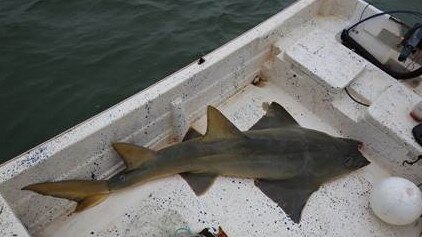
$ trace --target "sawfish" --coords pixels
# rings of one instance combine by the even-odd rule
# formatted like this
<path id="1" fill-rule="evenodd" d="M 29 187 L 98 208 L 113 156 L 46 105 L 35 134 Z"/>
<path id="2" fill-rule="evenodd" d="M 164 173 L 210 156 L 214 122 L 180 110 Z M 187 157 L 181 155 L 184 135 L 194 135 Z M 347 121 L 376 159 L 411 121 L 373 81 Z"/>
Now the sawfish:
<path id="1" fill-rule="evenodd" d="M 173 175 L 179 174 L 185 179 L 196 195 L 203 195 L 213 183 L 217 176 L 222 176 L 254 179 L 254 184 L 269 198 L 279 205 L 283 210 L 294 222 L 299 223 L 302 211 L 310 195 L 320 187 L 326 181 L 351 172 L 371 163 L 359 151 L 361 143 L 353 139 L 334 137 L 323 132 L 302 127 L 297 122 L 282 106 L 274 102 L 267 106 L 266 114 L 248 131 L 242 132 L 233 124 L 217 109 L 211 106 L 207 106 L 207 128 L 204 136 L 190 127 L 182 142 L 156 151 L 144 147 L 126 143 L 113 143 L 113 147 L 125 163 L 126 169 L 107 180 L 76 180 L 49 182 L 33 184 L 22 188 L 44 195 L 76 201 L 78 205 L 74 211 L 78 212 L 94 206 L 101 202 L 111 193 L 130 187 L 141 185 L 148 182 Z"/>

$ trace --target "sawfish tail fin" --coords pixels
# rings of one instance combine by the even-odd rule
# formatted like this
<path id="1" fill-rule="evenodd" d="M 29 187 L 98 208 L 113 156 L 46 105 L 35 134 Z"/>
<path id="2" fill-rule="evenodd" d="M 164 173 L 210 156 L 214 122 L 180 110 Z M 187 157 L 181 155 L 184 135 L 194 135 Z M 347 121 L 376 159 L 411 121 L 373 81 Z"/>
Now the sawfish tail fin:
<path id="1" fill-rule="evenodd" d="M 21 189 L 35 192 L 39 194 L 60 198 L 64 198 L 69 200 L 76 201 L 78 204 L 74 212 L 79 212 L 89 208 L 95 206 L 100 203 L 107 198 L 110 192 L 108 186 L 107 181 L 98 181 L 76 180 L 69 181 L 48 182 L 29 185 Z"/>

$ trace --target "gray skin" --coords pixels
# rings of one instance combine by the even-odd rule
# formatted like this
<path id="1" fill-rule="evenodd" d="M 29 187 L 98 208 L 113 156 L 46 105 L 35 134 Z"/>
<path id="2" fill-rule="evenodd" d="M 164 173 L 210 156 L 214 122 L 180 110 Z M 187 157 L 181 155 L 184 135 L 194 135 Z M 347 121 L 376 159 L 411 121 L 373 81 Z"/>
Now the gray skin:
<path id="1" fill-rule="evenodd" d="M 158 151 L 155 158 L 147 162 L 137 169 L 127 172 L 123 172 L 112 177 L 108 182 L 109 191 L 116 191 L 130 186 L 143 184 L 149 181 L 181 173 L 188 172 L 221 176 L 270 180 L 312 180 L 319 184 L 339 175 L 345 174 L 369 164 L 358 150 L 360 142 L 349 139 L 333 137 L 322 132 L 297 126 L 290 126 L 282 128 L 255 130 L 244 132 L 242 136 L 218 139 L 210 141 L 205 141 L 201 138 L 192 139 L 163 149 Z"/>

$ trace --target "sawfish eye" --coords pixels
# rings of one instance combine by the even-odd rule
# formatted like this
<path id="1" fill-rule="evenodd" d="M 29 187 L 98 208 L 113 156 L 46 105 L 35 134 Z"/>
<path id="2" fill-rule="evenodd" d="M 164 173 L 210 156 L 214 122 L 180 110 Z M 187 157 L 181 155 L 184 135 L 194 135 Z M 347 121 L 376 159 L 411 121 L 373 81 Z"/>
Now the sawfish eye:
<path id="1" fill-rule="evenodd" d="M 124 175 L 120 175 L 119 178 L 120 181 L 125 181 L 125 176 Z"/>

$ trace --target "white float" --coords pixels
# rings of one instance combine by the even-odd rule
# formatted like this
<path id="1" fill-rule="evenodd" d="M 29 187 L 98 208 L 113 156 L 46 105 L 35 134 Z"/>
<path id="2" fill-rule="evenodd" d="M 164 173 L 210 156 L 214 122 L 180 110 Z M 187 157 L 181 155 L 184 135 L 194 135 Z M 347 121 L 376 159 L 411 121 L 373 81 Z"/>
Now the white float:
<path id="1" fill-rule="evenodd" d="M 412 223 L 420 217 L 422 213 L 422 192 L 415 184 L 408 180 L 400 177 L 390 177 L 377 184 L 372 192 L 370 205 L 375 214 L 382 220 L 393 225 L 407 225 Z"/>

